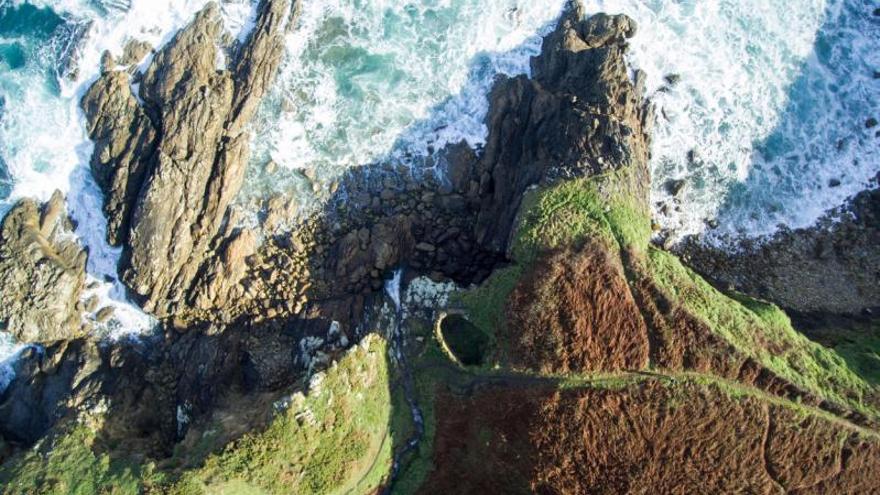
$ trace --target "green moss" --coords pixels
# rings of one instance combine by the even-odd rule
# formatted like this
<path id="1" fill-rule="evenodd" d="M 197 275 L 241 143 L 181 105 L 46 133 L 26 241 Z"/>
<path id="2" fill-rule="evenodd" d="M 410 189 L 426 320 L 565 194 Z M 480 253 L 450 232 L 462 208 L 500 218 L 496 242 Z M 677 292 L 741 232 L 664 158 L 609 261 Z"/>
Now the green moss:
<path id="1" fill-rule="evenodd" d="M 873 415 L 878 415 L 864 400 L 871 391 L 870 385 L 848 367 L 846 361 L 835 352 L 811 341 L 795 330 L 786 314 L 774 305 L 743 297 L 732 298 L 717 290 L 685 266 L 673 255 L 651 247 L 648 258 L 649 270 L 657 283 L 672 299 L 682 304 L 685 309 L 703 321 L 712 331 L 745 355 L 752 358 L 782 378 L 816 395 Z"/>
<path id="2" fill-rule="evenodd" d="M 603 191 L 618 189 L 630 179 L 622 171 L 604 175 L 567 181 L 542 190 L 531 191 L 523 201 L 523 212 L 513 247 L 513 255 L 520 263 L 528 263 L 541 251 L 580 244 L 587 239 L 603 241 L 611 245 L 616 244 L 622 248 L 640 249 L 648 244 L 651 234 L 650 217 L 646 207 L 628 194 L 604 194 Z"/>
<path id="3" fill-rule="evenodd" d="M 860 336 L 848 342 L 842 343 L 834 347 L 835 351 L 845 360 L 852 369 L 868 382 L 876 386 L 880 384 L 880 335 L 876 334 Z"/>
<path id="4" fill-rule="evenodd" d="M 153 472 L 153 465 L 140 466 L 136 463 L 112 458 L 106 453 L 94 453 L 96 436 L 92 429 L 82 425 L 75 425 L 66 433 L 57 435 L 51 445 L 40 445 L 9 460 L 0 467 L 0 485 L 6 495 L 33 494 L 84 495 L 105 494 L 120 495 L 141 493 L 142 487 L 159 483 L 161 478 Z"/>
<path id="5" fill-rule="evenodd" d="M 524 197 L 512 247 L 513 265 L 496 271 L 483 285 L 458 296 L 467 311 L 470 321 L 491 335 L 497 335 L 505 320 L 504 309 L 508 298 L 520 278 L 528 269 L 540 253 L 581 244 L 589 239 L 603 242 L 615 251 L 619 248 L 641 252 L 648 243 L 651 235 L 650 217 L 646 207 L 628 194 L 609 194 L 602 191 L 624 189 L 630 178 L 623 172 L 615 172 L 604 175 L 567 181 L 549 187 L 528 192 Z M 497 342 L 503 355 L 504 342 Z"/>
<path id="6" fill-rule="evenodd" d="M 200 469 L 186 473 L 170 492 L 179 494 L 210 493 L 226 491 L 244 492 L 245 488 L 256 493 L 304 493 L 324 494 L 353 492 L 366 493 L 376 489 L 390 470 L 392 441 L 388 429 L 391 408 L 385 343 L 378 337 L 368 337 L 367 343 L 357 347 L 335 366 L 330 368 L 319 386 L 307 396 L 296 399 L 290 408 L 273 421 L 265 432 L 247 435 L 227 447 L 223 452 L 209 457 Z"/>

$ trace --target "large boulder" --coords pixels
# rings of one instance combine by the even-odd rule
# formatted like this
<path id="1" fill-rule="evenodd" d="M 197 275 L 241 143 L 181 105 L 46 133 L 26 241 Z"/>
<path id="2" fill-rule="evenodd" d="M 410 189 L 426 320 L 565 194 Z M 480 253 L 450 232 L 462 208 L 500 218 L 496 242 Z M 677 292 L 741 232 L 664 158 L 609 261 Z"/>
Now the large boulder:
<path id="1" fill-rule="evenodd" d="M 0 327 L 11 333 L 17 340 L 25 342 L 46 342 L 73 337 L 81 333 L 81 312 L 78 307 L 85 282 L 85 269 L 87 254 L 72 235 L 72 225 L 66 213 L 63 194 L 56 192 L 48 202 L 42 205 L 31 199 L 22 200 L 6 215 L 0 232 Z"/>
<path id="2" fill-rule="evenodd" d="M 218 237 L 229 206 L 241 186 L 247 162 L 249 135 L 246 128 L 276 73 L 283 53 L 283 35 L 293 13 L 290 0 L 264 0 L 259 6 L 253 30 L 241 46 L 226 46 L 219 6 L 212 1 L 156 55 L 139 82 L 140 103 L 131 92 L 129 73 L 108 71 L 92 87 L 81 102 L 88 116 L 90 136 L 97 142 L 91 166 L 105 193 L 105 209 L 110 219 L 110 242 L 125 244 L 120 270 L 124 281 L 148 310 L 160 317 L 168 317 L 194 298 L 190 294 L 203 263 L 215 247 L 224 243 Z M 217 59 L 229 58 L 228 69 L 217 69 Z"/>

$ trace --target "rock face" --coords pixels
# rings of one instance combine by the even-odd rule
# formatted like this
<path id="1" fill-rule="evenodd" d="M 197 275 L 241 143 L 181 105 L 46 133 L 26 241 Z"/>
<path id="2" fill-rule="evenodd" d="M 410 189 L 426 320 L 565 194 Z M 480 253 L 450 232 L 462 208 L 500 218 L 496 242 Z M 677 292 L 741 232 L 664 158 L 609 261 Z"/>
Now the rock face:
<path id="1" fill-rule="evenodd" d="M 635 88 L 629 78 L 623 54 L 626 49 L 626 40 L 635 34 L 636 25 L 629 17 L 599 14 L 584 20 L 582 5 L 575 2 L 567 11 L 556 30 L 544 40 L 541 56 L 532 59 L 532 79 L 525 76 L 504 80 L 495 85 L 490 96 L 491 109 L 486 121 L 490 130 L 484 153 L 476 167 L 481 205 L 477 218 L 476 237 L 479 242 L 496 250 L 504 250 L 523 193 L 527 187 L 547 178 L 580 176 L 605 172 L 636 163 L 644 163 L 649 149 L 649 125 L 653 120 L 651 107 L 643 104 L 643 74 L 637 72 Z M 457 183 L 458 188 L 465 188 L 467 184 Z"/>
<path id="2" fill-rule="evenodd" d="M 241 318 L 293 317 L 303 310 L 307 302 L 346 299 L 379 291 L 394 268 L 405 265 L 436 278 L 447 277 L 466 284 L 484 279 L 506 255 L 507 243 L 525 188 L 555 178 L 601 173 L 647 156 L 648 134 L 643 130 L 651 109 L 642 102 L 641 89 L 630 81 L 622 55 L 636 26 L 626 17 L 599 16 L 581 21 L 579 6 L 569 11 L 533 63 L 534 76 L 501 79 L 492 91 L 488 144 L 480 156 L 462 143 L 440 151 L 434 160 L 447 169 L 452 183 L 415 175 L 392 164 L 371 164 L 353 172 L 338 186 L 326 209 L 311 216 L 290 232 L 276 232 L 280 199 L 270 205 L 265 228 L 274 235 L 257 244 L 253 235 L 238 233 L 226 210 L 240 186 L 247 157 L 247 135 L 243 130 L 277 68 L 286 2 L 268 1 L 261 4 L 257 25 L 248 41 L 235 53 L 231 71 L 214 70 L 220 26 L 215 6 L 207 8 L 157 54 L 140 83 L 141 105 L 129 91 L 126 73 L 106 72 L 83 100 L 97 146 L 92 165 L 107 194 L 105 209 L 110 217 L 110 240 L 124 245 L 121 279 L 141 298 L 145 309 L 162 319 L 174 319 L 176 327 L 199 321 L 229 322 Z"/>
<path id="3" fill-rule="evenodd" d="M 339 322 L 340 335 L 353 340 L 371 300 L 393 270 L 403 265 L 433 277 L 469 283 L 485 279 L 506 256 L 510 234 L 522 195 L 529 186 L 566 176 L 581 176 L 614 169 L 646 153 L 648 109 L 627 76 L 622 56 L 634 27 L 627 18 L 601 16 L 582 22 L 573 11 L 560 22 L 560 33 L 547 38 L 544 55 L 534 61 L 536 78 L 500 79 L 493 92 L 489 123 L 489 145 L 481 155 L 461 143 L 440 151 L 436 159 L 449 169 L 453 184 L 413 175 L 387 163 L 365 167 L 347 176 L 326 209 L 303 222 L 297 230 L 258 242 L 253 232 L 235 229 L 233 220 L 226 221 L 228 205 L 240 185 L 247 151 L 245 127 L 277 66 L 287 2 L 264 1 L 252 36 L 236 53 L 229 72 L 214 68 L 220 29 L 216 6 L 208 6 L 157 55 L 140 81 L 139 99 L 131 93 L 128 73 L 107 71 L 82 100 L 96 145 L 92 168 L 104 188 L 112 240 L 124 246 L 123 279 L 143 300 L 145 308 L 180 329 L 192 330 L 181 336 L 174 335 L 146 358 L 99 358 L 101 372 L 93 376 L 99 393 L 120 397 L 133 409 L 117 414 L 122 418 L 141 415 L 136 404 L 162 401 L 162 433 L 166 443 L 175 429 L 165 424 L 177 403 L 192 402 L 197 412 L 207 410 L 223 384 L 258 383 L 270 388 L 295 380 L 302 364 L 272 365 L 302 338 L 312 333 L 323 335 L 331 321 Z M 37 403 L 20 384 L 53 374 L 39 367 L 22 372 L 3 400 Z M 186 387 L 179 382 L 136 384 L 133 374 L 156 375 L 195 379 L 200 385 Z M 257 334 L 261 351 L 247 351 L 232 342 L 242 342 Z M 268 345 L 275 335 L 295 342 L 279 346 Z M 191 345 L 199 350 L 175 360 L 179 350 Z M 116 387 L 119 376 L 132 377 L 130 386 Z M 644 352 L 635 350 L 632 359 L 642 361 Z M 44 417 L 61 414 L 49 407 Z"/>
<path id="4" fill-rule="evenodd" d="M 0 300 L 0 327 L 11 333 L 17 340 L 25 342 L 47 342 L 74 337 L 81 332 L 81 312 L 78 305 L 84 286 L 87 254 L 72 236 L 72 225 L 66 215 L 64 197 L 57 191 L 48 202 L 42 205 L 27 199 L 18 203 L 5 217 L 0 232 Z"/>
<path id="5" fill-rule="evenodd" d="M 582 21 L 579 5 L 565 13 L 556 31 L 545 39 L 542 55 L 533 59 L 533 77 L 500 78 L 493 87 L 486 123 L 489 130 L 486 147 L 480 155 L 462 143 L 441 150 L 435 160 L 448 171 L 449 184 L 390 168 L 351 174 L 340 189 L 346 192 L 346 208 L 326 215 L 344 226 L 328 228 L 329 254 L 316 254 L 313 285 L 318 289 L 332 284 L 328 291 L 319 292 L 317 297 L 329 297 L 341 290 L 355 293 L 380 289 L 393 266 L 405 265 L 432 276 L 450 278 L 466 285 L 483 280 L 497 264 L 506 258 L 512 229 L 525 190 L 532 186 L 565 177 L 587 176 L 646 161 L 652 108 L 643 101 L 641 88 L 630 81 L 624 61 L 625 40 L 635 32 L 634 23 L 626 17 L 600 15 Z M 370 176 L 389 174 L 377 187 Z"/>
<path id="6" fill-rule="evenodd" d="M 692 240 L 683 244 L 680 251 L 690 265 L 699 272 L 723 285 L 733 286 L 740 291 L 773 301 L 783 307 L 801 313 L 822 313 L 859 315 L 867 312 L 877 314 L 880 309 L 880 209 L 880 191 L 875 189 L 862 192 L 841 208 L 831 212 L 812 228 L 782 231 L 766 242 L 741 242 L 734 251 L 714 249 Z"/>
<path id="7" fill-rule="evenodd" d="M 289 0 L 266 0 L 260 3 L 254 29 L 242 46 L 221 50 L 223 29 L 218 6 L 211 2 L 193 21 L 159 52 L 139 82 L 141 105 L 129 89 L 129 75 L 123 72 L 106 72 L 87 93 L 82 103 L 88 118 L 90 135 L 97 143 L 91 166 L 105 192 L 105 211 L 110 219 L 109 242 L 123 245 L 122 279 L 142 299 L 145 308 L 160 317 L 170 316 L 186 299 L 204 260 L 216 242 L 229 205 L 240 188 L 248 157 L 248 135 L 245 128 L 274 77 L 283 52 L 282 36 L 292 14 Z M 217 57 L 230 57 L 229 69 L 217 70 Z"/>
<path id="8" fill-rule="evenodd" d="M 237 397 L 254 397 L 266 392 L 288 389 L 298 382 L 312 363 L 338 355 L 346 350 L 340 334 L 331 330 L 334 317 L 345 322 L 345 309 L 322 308 L 297 321 L 284 324 L 269 321 L 262 325 L 250 324 L 172 334 L 165 340 L 151 339 L 140 342 L 110 342 L 99 345 L 86 338 L 64 340 L 41 348 L 29 348 L 14 365 L 15 378 L 6 390 L 0 391 L 0 436 L 16 445 L 30 445 L 42 438 L 56 422 L 94 407 L 105 399 L 110 408 L 103 434 L 106 438 L 125 443 L 127 450 L 161 458 L 170 454 L 170 450 L 186 431 L 176 420 L 178 407 L 185 407 L 192 418 L 197 419 L 210 413 L 226 400 Z M 304 342 L 320 342 L 320 347 L 308 347 Z"/>

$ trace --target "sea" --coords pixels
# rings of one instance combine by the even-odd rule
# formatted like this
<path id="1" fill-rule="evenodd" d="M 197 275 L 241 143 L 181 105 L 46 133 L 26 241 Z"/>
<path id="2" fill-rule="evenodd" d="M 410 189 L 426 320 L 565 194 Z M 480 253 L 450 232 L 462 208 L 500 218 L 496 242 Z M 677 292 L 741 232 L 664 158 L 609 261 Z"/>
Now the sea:
<path id="1" fill-rule="evenodd" d="M 636 20 L 640 29 L 630 45 L 629 64 L 646 72 L 648 94 L 658 109 L 652 148 L 652 201 L 656 222 L 676 239 L 693 234 L 723 248 L 742 238 L 766 239 L 782 228 L 806 227 L 859 191 L 876 186 L 880 163 L 880 127 L 868 127 L 870 119 L 880 119 L 880 6 L 874 0 L 584 0 L 588 12 L 624 13 Z M 241 195 L 244 207 L 275 191 L 300 196 L 304 203 L 320 201 L 294 171 L 305 171 L 327 185 L 352 167 L 388 159 L 407 160 L 416 168 L 432 161 L 418 159 L 461 139 L 478 148 L 486 139 L 487 94 L 497 75 L 529 74 L 529 58 L 540 52 L 541 37 L 553 29 L 566 0 L 302 0 L 300 19 L 286 37 L 285 57 L 277 80 L 254 121 L 251 166 Z M 90 291 L 117 309 L 114 318 L 99 330 L 106 339 L 131 338 L 151 331 L 156 322 L 126 300 L 124 288 L 115 278 L 119 250 L 106 245 L 100 193 L 87 168 L 92 149 L 77 101 L 97 76 L 102 52 L 120 53 L 127 42 L 137 38 L 160 48 L 208 2 L 204 0 L 0 0 L 0 217 L 21 197 L 47 199 L 56 189 L 65 192 L 80 241 L 89 248 Z M 243 40 L 253 23 L 255 3 L 250 0 L 223 0 L 219 2 L 227 31 Z M 12 375 L 9 365 L 25 346 L 0 331 L 0 390 Z M 684 181 L 676 197 L 670 193 L 672 181 Z"/>

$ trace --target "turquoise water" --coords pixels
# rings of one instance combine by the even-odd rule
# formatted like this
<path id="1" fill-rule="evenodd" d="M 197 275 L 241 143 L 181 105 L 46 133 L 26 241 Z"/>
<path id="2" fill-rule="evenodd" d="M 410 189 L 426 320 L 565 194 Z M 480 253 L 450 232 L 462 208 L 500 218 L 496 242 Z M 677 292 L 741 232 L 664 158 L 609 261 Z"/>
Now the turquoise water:
<path id="1" fill-rule="evenodd" d="M 482 121 L 488 107 L 487 94 L 496 75 L 528 73 L 530 57 L 539 53 L 541 36 L 553 27 L 562 7 L 563 0 L 536 2 L 507 0 L 425 0 L 417 2 L 330 0 L 305 5 L 297 30 L 288 37 L 286 58 L 278 81 L 257 121 L 256 164 L 271 159 L 283 169 L 307 169 L 326 184 L 353 166 L 368 164 L 385 156 L 399 159 L 405 155 L 424 155 L 449 143 L 465 140 L 475 146 L 483 142 L 487 131 Z M 267 188 L 276 192 L 290 185 L 276 178 L 252 174 L 244 195 L 264 196 Z M 308 184 L 298 183 L 300 196 L 309 195 Z"/>
<path id="2" fill-rule="evenodd" d="M 21 148 L 27 146 L 27 140 L 16 139 L 14 127 L 17 119 L 9 113 L 16 111 L 16 104 L 24 99 L 28 87 L 39 87 L 42 92 L 41 97 L 47 99 L 59 98 L 56 77 L 58 73 L 56 63 L 63 59 L 62 47 L 69 46 L 76 24 L 69 24 L 58 14 L 48 7 L 38 7 L 28 4 L 17 4 L 10 2 L 0 2 L 0 127 L 0 147 L 3 151 L 0 155 L 0 202 L 10 195 L 16 176 L 9 168 L 8 160 L 13 160 Z M 44 161 L 35 161 L 27 166 L 46 171 L 51 165 Z"/>
<path id="3" fill-rule="evenodd" d="M 588 11 L 626 12 L 641 25 L 632 45 L 630 64 L 647 70 L 649 93 L 659 109 L 653 148 L 653 200 L 661 224 L 682 234 L 706 232 L 706 219 L 718 219 L 720 226 L 706 235 L 717 242 L 730 235 L 760 236 L 773 233 L 779 223 L 793 227 L 809 225 L 825 211 L 866 187 L 880 168 L 877 137 L 864 124 L 869 117 L 879 118 L 880 22 L 868 0 L 587 0 Z M 553 27 L 564 0 L 329 0 L 304 2 L 301 20 L 286 38 L 286 53 L 279 77 L 254 124 L 253 160 L 241 202 L 254 210 L 259 199 L 272 192 L 285 192 L 306 203 L 320 198 L 295 170 L 314 172 L 320 191 L 351 167 L 389 158 L 423 167 L 432 162 L 417 159 L 460 139 L 478 147 L 485 138 L 486 95 L 496 75 L 528 73 L 529 57 L 539 52 L 541 35 Z M 97 281 L 114 274 L 119 252 L 105 245 L 100 195 L 87 169 L 91 149 L 76 102 L 97 73 L 101 53 L 106 49 L 118 54 L 129 39 L 141 39 L 161 47 L 207 0 L 0 0 L 0 215 L 20 197 L 48 198 L 56 188 L 68 194 L 68 208 L 78 222 L 77 235 L 90 250 L 89 272 Z M 239 38 L 246 31 L 254 6 L 249 0 L 221 2 L 226 27 Z M 103 282 L 99 291 L 105 300 L 127 308 L 121 285 Z M 677 205 L 662 186 L 670 178 L 688 181 Z M 150 326 L 135 312 L 115 325 L 113 332 Z M 269 159 L 278 164 L 274 173 L 262 173 Z M 672 87 L 663 78 L 672 73 L 681 77 Z M 442 175 L 442 168 L 424 171 Z"/>

